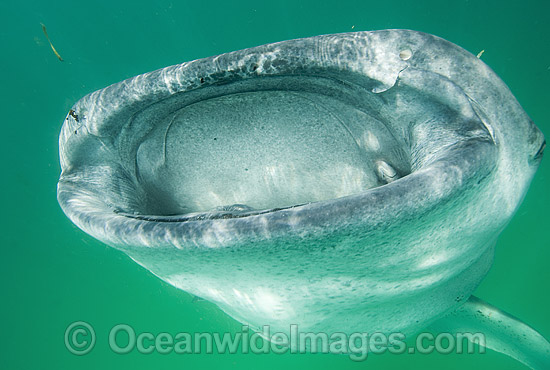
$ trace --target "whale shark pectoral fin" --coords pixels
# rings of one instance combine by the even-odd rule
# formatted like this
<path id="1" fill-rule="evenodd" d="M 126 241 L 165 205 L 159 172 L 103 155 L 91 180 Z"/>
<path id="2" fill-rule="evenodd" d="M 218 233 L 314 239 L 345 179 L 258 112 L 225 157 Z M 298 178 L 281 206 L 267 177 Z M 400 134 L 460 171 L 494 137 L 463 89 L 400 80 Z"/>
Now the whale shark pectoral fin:
<path id="1" fill-rule="evenodd" d="M 482 333 L 484 337 L 484 343 L 481 339 L 477 344 L 512 357 L 533 369 L 550 369 L 550 343 L 533 328 L 511 315 L 472 295 L 463 306 L 433 323 L 430 327 L 435 331 L 440 332 L 463 333 Z M 471 338 L 480 339 L 475 336 Z"/>

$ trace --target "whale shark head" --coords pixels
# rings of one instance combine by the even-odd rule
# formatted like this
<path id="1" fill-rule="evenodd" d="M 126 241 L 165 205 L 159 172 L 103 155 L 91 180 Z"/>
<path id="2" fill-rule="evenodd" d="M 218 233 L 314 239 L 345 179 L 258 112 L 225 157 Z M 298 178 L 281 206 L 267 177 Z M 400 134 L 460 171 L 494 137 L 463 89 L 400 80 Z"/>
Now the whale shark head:
<path id="1" fill-rule="evenodd" d="M 122 251 L 169 284 L 213 302 L 237 320 L 256 329 L 269 324 L 274 330 L 288 332 L 290 324 L 298 324 L 303 331 L 413 333 L 464 304 L 491 266 L 496 238 L 516 211 L 542 158 L 544 137 L 497 75 L 482 61 L 456 45 L 432 35 L 406 30 L 386 30 L 321 36 L 276 43 L 193 61 L 138 76 L 89 94 L 77 102 L 64 122 L 60 137 L 61 175 L 58 186 L 58 200 L 66 215 L 85 232 Z"/>

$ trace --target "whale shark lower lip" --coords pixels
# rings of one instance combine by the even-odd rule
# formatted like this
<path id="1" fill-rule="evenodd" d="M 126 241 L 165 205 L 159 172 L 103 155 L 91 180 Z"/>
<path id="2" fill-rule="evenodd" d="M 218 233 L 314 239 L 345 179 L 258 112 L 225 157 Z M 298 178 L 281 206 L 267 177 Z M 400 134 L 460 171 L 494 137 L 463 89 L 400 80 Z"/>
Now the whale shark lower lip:
<path id="1" fill-rule="evenodd" d="M 455 323 L 468 321 L 482 303 L 470 296 L 492 266 L 495 240 L 519 206 L 542 157 L 544 137 L 497 75 L 477 57 L 439 37 L 408 30 L 384 30 L 319 36 L 280 42 L 184 63 L 141 75 L 89 94 L 75 104 L 63 123 L 59 143 L 62 172 L 58 184 L 58 202 L 68 217 L 85 232 L 123 252 L 169 284 L 214 303 L 237 320 L 258 329 L 264 324 L 284 333 L 292 323 L 309 332 L 393 332 L 414 333 L 437 321 L 453 328 Z M 537 332 L 509 316 L 500 315 L 533 343 L 547 343 L 531 351 L 495 340 L 505 332 L 482 321 L 489 334 L 488 345 L 534 367 L 547 363 L 548 343 Z"/>

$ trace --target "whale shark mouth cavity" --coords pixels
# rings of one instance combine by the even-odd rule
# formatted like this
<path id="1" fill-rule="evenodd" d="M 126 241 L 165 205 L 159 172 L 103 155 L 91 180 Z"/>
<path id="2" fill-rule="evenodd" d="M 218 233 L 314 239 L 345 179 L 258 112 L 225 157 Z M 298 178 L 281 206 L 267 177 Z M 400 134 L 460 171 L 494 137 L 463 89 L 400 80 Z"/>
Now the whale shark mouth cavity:
<path id="1" fill-rule="evenodd" d="M 174 106 L 182 107 L 163 116 L 154 112 L 154 115 L 161 118 L 138 146 L 136 157 L 137 174 L 147 196 L 146 207 L 140 212 L 148 214 L 179 214 L 220 210 L 267 209 L 282 208 L 351 195 L 385 184 L 410 173 L 409 151 L 402 137 L 396 138 L 396 133 L 376 114 L 369 113 L 369 104 L 379 104 L 378 97 L 347 81 L 319 76 L 282 76 L 266 78 L 255 78 L 239 84 L 225 86 L 223 95 L 219 96 L 219 87 L 205 88 L 201 93 L 201 100 L 188 102 L 193 96 L 174 97 Z M 139 113 L 134 120 L 141 120 Z"/>
<path id="2" fill-rule="evenodd" d="M 481 122 L 473 123 L 471 117 L 462 117 L 458 109 L 409 87 L 394 87 L 391 92 L 375 94 L 360 85 L 360 78 L 348 80 L 337 76 L 324 76 L 320 73 L 316 76 L 280 76 L 257 78 L 222 86 L 206 87 L 197 92 L 178 95 L 135 114 L 130 124 L 147 120 L 155 122 L 151 130 L 124 132 L 136 140 L 135 163 L 137 181 L 142 186 L 146 201 L 137 212 L 141 214 L 166 215 L 221 211 L 226 212 L 277 209 L 353 195 L 391 182 L 409 174 L 412 168 L 420 168 L 425 159 L 416 144 L 426 127 L 418 129 L 420 125 L 437 125 L 452 133 L 437 146 L 451 145 L 458 124 L 465 131 L 475 131 L 473 136 L 490 141 L 490 136 Z M 451 122 L 428 122 L 431 114 L 439 114 Z M 409 100 L 400 110 L 394 110 L 397 98 Z M 165 104 L 174 108 L 166 111 Z"/>
<path id="3" fill-rule="evenodd" d="M 58 185 L 58 201 L 69 218 L 84 231 L 123 252 L 169 284 L 210 301 L 241 322 L 257 329 L 267 324 L 275 331 L 287 332 L 292 323 L 309 332 L 402 332 L 410 335 L 435 322 L 451 330 L 478 322 L 488 336 L 488 345 L 533 367 L 549 365 L 550 344 L 529 326 L 470 296 L 491 267 L 496 239 L 519 206 L 542 157 L 545 139 L 502 81 L 478 58 L 448 41 L 416 31 L 388 30 L 311 37 L 266 45 L 189 62 L 134 77 L 85 96 L 71 108 L 60 134 L 61 175 Z M 478 312 L 488 313 L 478 321 L 471 319 Z M 521 346 L 514 338 L 524 336 Z M 493 312 L 501 322 L 490 319 Z"/>

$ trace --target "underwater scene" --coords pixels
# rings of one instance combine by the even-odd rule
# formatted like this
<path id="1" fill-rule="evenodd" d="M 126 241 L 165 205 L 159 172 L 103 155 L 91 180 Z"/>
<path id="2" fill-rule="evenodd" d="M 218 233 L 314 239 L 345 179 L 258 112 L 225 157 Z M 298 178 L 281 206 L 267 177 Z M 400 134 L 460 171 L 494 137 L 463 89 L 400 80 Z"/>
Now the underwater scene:
<path id="1" fill-rule="evenodd" d="M 70 369 L 114 368 L 299 369 L 421 369 L 550 369 L 549 268 L 549 166 L 543 156 L 550 125 L 550 47 L 550 4 L 544 1 L 462 1 L 447 3 L 434 1 L 248 2 L 161 1 L 153 2 L 1 2 L 2 74 L 0 78 L 5 143 L 1 148 L 4 165 L 1 259 L 3 291 L 0 367 L 7 369 L 49 368 Z"/>

